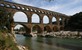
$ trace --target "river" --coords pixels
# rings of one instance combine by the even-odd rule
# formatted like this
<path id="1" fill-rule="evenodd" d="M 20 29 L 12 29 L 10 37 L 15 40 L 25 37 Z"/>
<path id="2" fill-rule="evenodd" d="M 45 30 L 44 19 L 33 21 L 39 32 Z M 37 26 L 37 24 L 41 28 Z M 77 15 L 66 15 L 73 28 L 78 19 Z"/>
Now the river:
<path id="1" fill-rule="evenodd" d="M 72 49 L 68 49 L 60 46 L 60 44 L 56 45 L 56 41 L 57 43 L 56 39 L 54 42 L 54 38 L 47 38 L 35 37 L 26 37 L 22 35 L 18 34 L 16 34 L 16 39 L 18 44 L 21 45 L 28 46 L 29 50 L 70 50 Z"/>

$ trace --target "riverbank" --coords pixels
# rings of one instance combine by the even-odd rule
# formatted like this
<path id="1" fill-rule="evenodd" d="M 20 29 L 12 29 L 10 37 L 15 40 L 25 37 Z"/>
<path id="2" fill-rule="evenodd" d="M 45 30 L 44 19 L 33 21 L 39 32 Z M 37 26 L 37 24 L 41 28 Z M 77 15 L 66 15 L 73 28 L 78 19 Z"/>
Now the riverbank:
<path id="1" fill-rule="evenodd" d="M 16 43 L 15 37 L 13 37 L 13 35 L 4 31 L 0 31 L 0 50 L 28 50 L 25 46 L 19 45 Z"/>

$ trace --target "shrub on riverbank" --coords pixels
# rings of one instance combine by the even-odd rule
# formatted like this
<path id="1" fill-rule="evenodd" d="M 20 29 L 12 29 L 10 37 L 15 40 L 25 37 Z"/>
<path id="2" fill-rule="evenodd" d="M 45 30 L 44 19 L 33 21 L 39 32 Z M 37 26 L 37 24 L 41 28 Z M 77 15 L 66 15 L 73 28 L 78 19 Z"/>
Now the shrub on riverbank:
<path id="1" fill-rule="evenodd" d="M 12 40 L 14 38 L 10 36 L 9 35 L 9 34 L 4 31 L 0 31 L 0 50 L 19 50 L 17 47 L 16 43 Z"/>

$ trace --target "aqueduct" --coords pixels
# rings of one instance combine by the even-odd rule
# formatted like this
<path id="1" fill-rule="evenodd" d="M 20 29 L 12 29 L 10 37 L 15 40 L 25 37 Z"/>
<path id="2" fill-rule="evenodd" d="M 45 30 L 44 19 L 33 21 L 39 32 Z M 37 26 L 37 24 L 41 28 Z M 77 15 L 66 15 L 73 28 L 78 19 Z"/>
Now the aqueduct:
<path id="1" fill-rule="evenodd" d="M 30 6 L 20 4 L 16 3 L 9 2 L 5 1 L 0 1 L 0 8 L 5 8 L 8 12 L 12 13 L 11 14 L 10 18 L 12 19 L 12 25 L 11 29 L 12 27 L 12 31 L 13 29 L 15 25 L 16 24 L 13 24 L 14 23 L 18 23 L 23 25 L 24 27 L 25 25 L 26 31 L 27 33 L 31 33 L 32 31 L 32 29 L 36 29 L 38 32 L 39 33 L 43 33 L 45 31 L 49 32 L 56 31 L 60 31 L 61 29 L 64 30 L 65 22 L 66 21 L 67 22 L 69 18 L 67 15 L 60 13 L 48 10 L 43 9 Z M 18 11 L 24 12 L 26 15 L 28 19 L 28 22 L 14 22 L 14 21 L 13 17 L 16 12 L 20 12 Z M 40 20 L 39 22 L 41 23 L 32 23 L 32 16 L 33 14 L 37 14 L 39 16 Z M 45 15 L 49 18 L 49 23 L 45 24 L 43 23 L 43 19 Z M 56 19 L 56 24 L 52 24 L 52 18 L 55 17 Z M 61 17 L 61 23 L 63 24 L 60 24 L 60 20 L 59 20 Z M 21 17 L 20 16 L 20 18 L 21 18 Z"/>

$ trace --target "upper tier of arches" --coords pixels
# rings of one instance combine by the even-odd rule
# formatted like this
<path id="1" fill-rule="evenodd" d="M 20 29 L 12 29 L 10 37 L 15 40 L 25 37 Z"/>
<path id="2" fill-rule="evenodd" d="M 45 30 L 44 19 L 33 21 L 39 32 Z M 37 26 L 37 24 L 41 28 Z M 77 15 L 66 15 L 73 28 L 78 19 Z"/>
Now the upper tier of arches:
<path id="1" fill-rule="evenodd" d="M 61 16 L 65 18 L 70 18 L 66 15 L 61 13 L 55 12 L 48 10 L 43 9 L 30 6 L 20 4 L 16 3 L 9 2 L 5 1 L 4 3 L 4 1 L 0 1 L 0 6 L 8 8 L 17 9 L 17 10 L 28 11 L 37 13 L 49 15 L 56 16 Z"/>

